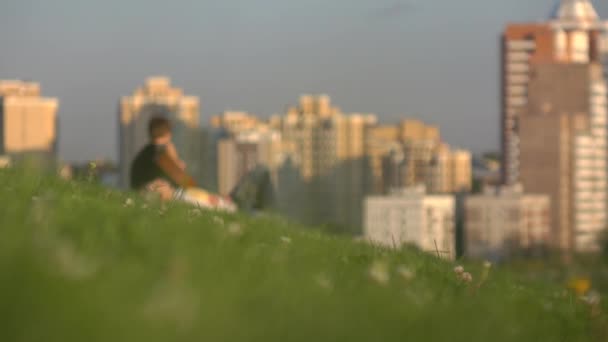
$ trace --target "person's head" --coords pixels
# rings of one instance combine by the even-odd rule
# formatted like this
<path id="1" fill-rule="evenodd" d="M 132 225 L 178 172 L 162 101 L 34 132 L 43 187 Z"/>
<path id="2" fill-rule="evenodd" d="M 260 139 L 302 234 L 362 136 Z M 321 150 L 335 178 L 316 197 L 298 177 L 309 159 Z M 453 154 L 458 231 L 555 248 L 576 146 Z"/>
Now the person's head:
<path id="1" fill-rule="evenodd" d="M 171 130 L 171 125 L 168 119 L 161 117 L 153 117 L 149 122 L 148 130 L 149 134 L 150 141 L 155 144 L 160 145 L 166 144 L 170 142 L 172 137 Z"/>

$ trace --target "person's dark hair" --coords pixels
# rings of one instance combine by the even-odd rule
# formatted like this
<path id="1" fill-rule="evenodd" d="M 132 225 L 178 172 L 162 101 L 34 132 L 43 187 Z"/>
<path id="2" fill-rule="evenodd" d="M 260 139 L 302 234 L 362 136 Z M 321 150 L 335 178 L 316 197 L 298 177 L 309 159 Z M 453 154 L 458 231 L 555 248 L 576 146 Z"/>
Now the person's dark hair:
<path id="1" fill-rule="evenodd" d="M 148 130 L 150 139 L 153 140 L 164 136 L 167 134 L 171 133 L 171 125 L 168 119 L 161 117 L 154 117 L 149 121 Z"/>

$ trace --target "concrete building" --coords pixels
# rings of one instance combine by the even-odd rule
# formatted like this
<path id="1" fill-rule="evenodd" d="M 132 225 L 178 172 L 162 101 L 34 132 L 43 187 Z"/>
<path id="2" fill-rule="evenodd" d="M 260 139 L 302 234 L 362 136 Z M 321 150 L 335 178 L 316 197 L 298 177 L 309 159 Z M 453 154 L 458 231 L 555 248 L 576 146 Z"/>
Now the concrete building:
<path id="1" fill-rule="evenodd" d="M 371 170 L 372 194 L 384 194 L 387 187 L 383 174 L 391 162 L 392 155 L 398 154 L 403 157 L 400 141 L 400 130 L 398 126 L 394 125 L 376 125 L 369 128 L 367 133 L 366 150 L 366 154 L 369 160 Z"/>
<path id="2" fill-rule="evenodd" d="M 366 238 L 373 242 L 388 246 L 394 246 L 398 247 L 404 244 L 412 244 L 427 252 L 435 254 L 438 250 L 443 257 L 452 259 L 455 255 L 455 201 L 453 196 L 447 195 L 426 195 L 425 188 L 421 186 L 397 191 L 385 196 L 373 196 L 366 198 L 365 205 L 364 233 Z"/>
<path id="3" fill-rule="evenodd" d="M 246 112 L 238 111 L 225 111 L 223 114 L 213 116 L 210 120 L 210 126 L 215 129 L 222 129 L 226 131 L 230 134 L 237 134 L 241 132 L 255 130 L 262 126 L 266 125 L 254 115 Z"/>
<path id="4" fill-rule="evenodd" d="M 585 63 L 601 61 L 603 52 L 602 44 L 608 31 L 608 24 L 600 20 L 593 6 L 589 0 L 562 0 L 555 8 L 549 20 L 545 22 L 535 23 L 513 24 L 508 25 L 502 36 L 501 68 L 502 72 L 502 117 L 501 121 L 503 166 L 502 174 L 504 183 L 513 184 L 519 182 L 519 152 L 520 148 L 519 129 L 520 125 L 519 118 L 528 101 L 528 86 L 530 79 L 531 63 Z"/>
<path id="5" fill-rule="evenodd" d="M 525 188 L 532 192 L 550 195 L 552 203 L 552 220 L 551 243 L 552 247 L 567 252 L 590 252 L 599 250 L 599 234 L 606 228 L 607 188 L 607 106 L 606 102 L 607 90 L 601 63 L 554 63 L 533 65 L 533 74 L 529 88 L 529 101 L 521 116 L 521 181 Z"/>
<path id="6" fill-rule="evenodd" d="M 32 156 L 41 157 L 46 161 L 54 162 L 57 158 L 58 124 L 58 113 L 59 101 L 55 98 L 46 98 L 41 96 L 40 84 L 35 83 L 7 80 L 0 80 L 0 155 L 6 155 L 16 160 L 22 157 Z"/>
<path id="7" fill-rule="evenodd" d="M 425 185 L 429 193 L 450 193 L 460 191 L 469 191 L 472 187 L 472 158 L 470 152 L 458 149 L 454 149 L 441 141 L 440 131 L 438 127 L 426 124 L 417 120 L 404 120 L 399 125 L 374 127 L 369 130 L 367 145 L 367 153 L 371 166 L 373 190 L 375 194 L 386 193 L 395 188 L 408 187 L 419 185 Z"/>
<path id="8" fill-rule="evenodd" d="M 547 246 L 551 232 L 550 199 L 548 195 L 534 195 L 524 193 L 521 184 L 507 187 L 487 187 L 482 194 L 467 196 L 464 201 L 465 255 L 472 258 L 495 260 L 499 260 L 532 251 L 538 251 Z"/>
<path id="9" fill-rule="evenodd" d="M 302 190 L 303 196 L 307 197 L 307 216 L 316 218 L 315 223 L 325 223 L 330 222 L 348 227 L 361 227 L 361 213 L 363 197 L 371 186 L 369 166 L 366 156 L 366 148 L 367 134 L 370 127 L 376 124 L 376 116 L 367 114 L 356 114 L 348 115 L 342 114 L 339 108 L 332 106 L 330 99 L 327 95 L 315 96 L 303 95 L 298 106 L 290 108 L 284 116 L 273 116 L 270 120 L 270 126 L 281 133 L 283 141 L 283 150 L 286 156 L 300 172 L 299 178 L 305 183 Z"/>
<path id="10" fill-rule="evenodd" d="M 201 134 L 199 124 L 200 106 L 198 97 L 184 95 L 182 89 L 172 87 L 170 80 L 164 77 L 153 77 L 146 80 L 144 86 L 136 89 L 134 93 L 121 99 L 118 118 L 119 130 L 119 153 L 121 178 L 120 182 L 122 187 L 129 187 L 129 171 L 131 162 L 139 151 L 149 142 L 148 133 L 148 122 L 152 117 L 159 116 L 168 118 L 173 123 L 173 139 L 182 159 L 186 162 L 189 173 L 199 180 L 202 173 L 201 167 Z"/>
<path id="11" fill-rule="evenodd" d="M 414 185 L 411 181 L 409 164 L 411 161 L 406 158 L 402 146 L 397 145 L 385 156 L 382 159 L 382 168 L 381 172 L 382 182 L 382 190 L 376 194 L 386 194 L 395 189 L 407 188 Z"/>
<path id="12" fill-rule="evenodd" d="M 409 141 L 402 145 L 397 145 L 388 155 L 383 158 L 383 176 L 384 192 L 387 193 L 396 188 L 424 185 L 429 193 L 453 193 L 461 191 L 470 191 L 472 187 L 472 157 L 469 151 L 454 149 L 444 143 L 437 143 L 427 140 Z"/>
<path id="13" fill-rule="evenodd" d="M 472 190 L 472 181 L 473 177 L 472 172 L 472 155 L 470 151 L 459 149 L 452 149 L 450 157 L 451 169 L 450 178 L 449 182 L 451 188 L 449 192 L 456 192 L 463 191 L 467 192 Z"/>
<path id="14" fill-rule="evenodd" d="M 218 170 L 219 190 L 220 194 L 228 195 L 245 175 L 259 165 L 265 166 L 270 170 L 271 176 L 275 186 L 277 185 L 278 169 L 282 165 L 283 159 L 281 136 L 279 132 L 273 130 L 260 128 L 256 130 L 243 131 L 231 137 L 220 140 L 218 146 Z"/>

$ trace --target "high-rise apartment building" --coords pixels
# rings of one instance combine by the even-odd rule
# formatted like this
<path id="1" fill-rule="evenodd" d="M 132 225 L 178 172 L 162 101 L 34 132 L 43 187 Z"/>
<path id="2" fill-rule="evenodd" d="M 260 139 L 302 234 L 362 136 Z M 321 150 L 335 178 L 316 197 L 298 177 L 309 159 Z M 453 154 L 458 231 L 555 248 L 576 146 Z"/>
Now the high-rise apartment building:
<path id="1" fill-rule="evenodd" d="M 548 21 L 539 23 L 515 24 L 508 25 L 502 37 L 502 51 L 501 55 L 502 73 L 502 98 L 501 141 L 503 160 L 502 178 L 504 183 L 509 184 L 517 183 L 519 179 L 520 164 L 519 157 L 520 151 L 519 124 L 519 118 L 528 101 L 528 87 L 531 75 L 531 63 L 587 63 L 601 60 L 602 54 L 606 46 L 602 47 L 608 27 L 606 23 L 600 21 L 596 11 L 589 0 L 562 0 L 555 9 Z"/>
<path id="2" fill-rule="evenodd" d="M 470 152 L 459 149 L 454 149 L 441 141 L 440 132 L 436 126 L 427 125 L 417 120 L 405 120 L 393 130 L 383 128 L 381 132 L 373 128 L 368 143 L 368 151 L 373 166 L 376 159 L 380 160 L 380 172 L 373 170 L 373 174 L 376 178 L 376 172 L 380 173 L 380 180 L 374 179 L 375 188 L 380 188 L 379 193 L 386 193 L 394 189 L 419 185 L 425 185 L 428 193 L 451 193 L 471 190 L 472 182 L 472 158 Z M 382 135 L 378 134 L 383 132 L 392 133 Z"/>
<path id="3" fill-rule="evenodd" d="M 521 254 L 525 252 L 537 252 L 546 246 L 550 236 L 550 198 L 546 195 L 536 195 L 524 193 L 524 188 L 520 184 L 507 187 L 486 187 L 483 193 L 466 197 L 464 203 L 465 253 L 468 257 L 495 260 L 507 258 L 516 254 Z"/>
<path id="4" fill-rule="evenodd" d="M 606 92 L 605 71 L 602 65 L 606 49 L 605 38 L 608 31 L 608 23 L 601 21 L 589 0 L 563 0 L 556 7 L 549 20 L 543 23 L 509 25 L 503 38 L 503 180 L 507 185 L 521 182 L 528 192 L 550 195 L 552 212 L 551 247 L 567 252 L 581 252 L 597 250 L 598 235 L 606 226 L 606 161 L 608 157 L 606 147 Z"/>
<path id="5" fill-rule="evenodd" d="M 398 190 L 388 195 L 367 197 L 365 203 L 364 236 L 373 242 L 392 247 L 399 247 L 404 244 L 412 244 L 427 252 L 434 254 L 438 252 L 443 256 L 452 259 L 455 255 L 455 198 L 450 195 L 432 195 L 426 194 L 424 186 L 420 186 Z"/>
<path id="6" fill-rule="evenodd" d="M 20 81 L 5 80 L 0 82 L 0 155 L 7 155 L 14 159 L 30 155 L 43 158 L 48 161 L 55 161 L 57 157 L 58 113 L 59 101 L 55 98 L 46 98 L 41 96 L 40 84 Z"/>
<path id="7" fill-rule="evenodd" d="M 366 154 L 369 159 L 371 170 L 372 193 L 377 194 L 385 193 L 386 185 L 388 181 L 383 178 L 384 170 L 391 167 L 391 163 L 395 163 L 402 164 L 403 160 L 403 154 L 400 141 L 400 130 L 398 126 L 394 125 L 379 125 L 368 128 L 366 147 L 367 151 Z M 392 179 L 392 174 L 385 176 Z M 400 160 L 393 160 L 396 158 Z"/>
<path id="8" fill-rule="evenodd" d="M 529 101 L 520 118 L 521 154 L 521 182 L 528 191 L 549 195 L 552 202 L 552 221 L 551 242 L 553 247 L 568 252 L 585 252 L 594 251 L 599 248 L 599 233 L 606 229 L 607 185 L 607 89 L 601 64 L 595 63 L 555 63 L 534 65 L 529 88 Z"/>
<path id="9" fill-rule="evenodd" d="M 369 128 L 376 124 L 376 116 L 361 114 L 343 115 L 339 108 L 333 107 L 329 97 L 325 95 L 317 96 L 303 95 L 298 106 L 290 108 L 285 116 L 275 116 L 269 120 L 271 127 L 282 133 L 283 149 L 288 159 L 299 171 L 301 179 L 306 183 L 302 193 L 309 198 L 308 207 L 309 216 L 318 217 L 321 222 L 331 222 L 355 228 L 361 227 L 361 210 L 363 198 L 370 184 L 369 162 L 366 157 L 366 141 Z"/>
<path id="10" fill-rule="evenodd" d="M 131 96 L 123 97 L 120 102 L 119 115 L 119 147 L 121 182 L 121 186 L 125 187 L 129 186 L 129 169 L 132 161 L 141 148 L 149 142 L 148 133 L 148 123 L 151 118 L 158 116 L 169 118 L 173 125 L 173 139 L 182 159 L 186 162 L 189 173 L 198 179 L 202 172 L 200 162 L 202 157 L 201 148 L 201 139 L 199 123 L 200 110 L 198 97 L 184 95 L 182 89 L 174 88 L 168 78 L 162 77 L 153 77 L 146 80 L 145 85 L 137 89 Z"/>
<path id="11" fill-rule="evenodd" d="M 459 149 L 452 149 L 450 156 L 451 169 L 449 181 L 451 188 L 449 192 L 471 191 L 472 187 L 472 181 L 473 177 L 472 172 L 472 155 L 470 151 Z"/>

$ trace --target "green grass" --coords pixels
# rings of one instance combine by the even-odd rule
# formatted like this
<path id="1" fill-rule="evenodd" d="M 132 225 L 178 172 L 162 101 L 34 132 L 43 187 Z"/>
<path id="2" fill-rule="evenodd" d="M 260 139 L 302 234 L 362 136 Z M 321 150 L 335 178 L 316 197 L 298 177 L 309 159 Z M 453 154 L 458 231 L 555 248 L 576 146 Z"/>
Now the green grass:
<path id="1" fill-rule="evenodd" d="M 201 213 L 182 205 L 171 205 L 164 210 L 131 195 L 133 205 L 125 205 L 127 195 L 107 190 L 91 184 L 71 183 L 15 170 L 0 170 L 0 341 L 414 341 L 590 341 L 594 336 L 588 309 L 558 287 L 537 283 L 521 283 L 509 273 L 492 269 L 487 281 L 477 290 L 457 280 L 453 271 L 454 264 L 413 250 L 393 251 L 326 235 L 316 230 L 296 226 L 278 218 L 264 217 L 227 216 L 207 212 Z M 464 265 L 477 282 L 483 269 L 482 265 Z M 397 271 L 405 268 L 416 274 L 408 280 Z"/>

